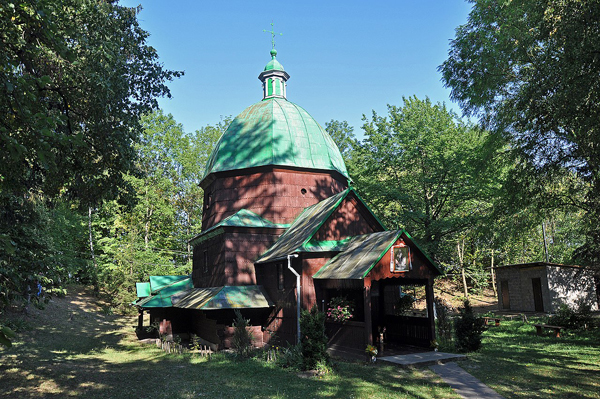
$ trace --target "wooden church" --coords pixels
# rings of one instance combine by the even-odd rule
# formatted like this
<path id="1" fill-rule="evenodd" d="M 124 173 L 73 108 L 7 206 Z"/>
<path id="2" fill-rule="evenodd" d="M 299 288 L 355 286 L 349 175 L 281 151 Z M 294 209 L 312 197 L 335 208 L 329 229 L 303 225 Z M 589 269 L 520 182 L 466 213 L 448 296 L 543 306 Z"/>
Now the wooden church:
<path id="1" fill-rule="evenodd" d="M 352 307 L 352 317 L 342 322 L 331 320 L 327 322 L 330 348 L 342 351 L 363 351 L 367 344 L 377 343 L 381 336 L 389 343 L 420 345 L 427 348 L 435 337 L 433 299 L 434 278 L 442 272 L 420 249 L 408 233 L 401 230 L 388 231 L 352 187 L 351 180 L 339 150 L 327 132 L 301 107 L 286 99 L 286 85 L 289 75 L 276 58 L 277 52 L 272 49 L 271 59 L 259 76 L 263 88 L 262 100 L 248 107 L 234 119 L 213 150 L 200 185 L 204 190 L 202 233 L 193 238 L 193 272 L 191 276 L 151 276 L 150 282 L 137 284 L 139 299 L 134 303 L 140 311 L 140 324 L 144 311 L 150 311 L 151 321 L 159 321 L 175 333 L 192 333 L 220 348 L 229 348 L 233 330 L 234 310 L 238 309 L 250 322 L 255 345 L 295 343 L 300 335 L 298 319 L 299 309 L 309 309 L 316 305 L 320 311 L 328 311 L 332 298 L 343 298 Z M 400 287 L 417 287 L 424 296 L 422 311 L 399 315 L 396 304 L 403 295 Z"/>

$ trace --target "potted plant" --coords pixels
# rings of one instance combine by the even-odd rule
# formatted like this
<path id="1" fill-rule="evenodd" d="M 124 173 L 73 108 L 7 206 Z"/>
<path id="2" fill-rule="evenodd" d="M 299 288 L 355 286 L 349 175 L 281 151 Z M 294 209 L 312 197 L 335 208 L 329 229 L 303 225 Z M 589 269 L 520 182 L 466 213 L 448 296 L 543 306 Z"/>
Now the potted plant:
<path id="1" fill-rule="evenodd" d="M 372 345 L 367 345 L 365 352 L 367 356 L 367 358 L 370 363 L 374 363 L 376 361 L 376 357 L 378 353 L 378 351 L 376 347 Z"/>

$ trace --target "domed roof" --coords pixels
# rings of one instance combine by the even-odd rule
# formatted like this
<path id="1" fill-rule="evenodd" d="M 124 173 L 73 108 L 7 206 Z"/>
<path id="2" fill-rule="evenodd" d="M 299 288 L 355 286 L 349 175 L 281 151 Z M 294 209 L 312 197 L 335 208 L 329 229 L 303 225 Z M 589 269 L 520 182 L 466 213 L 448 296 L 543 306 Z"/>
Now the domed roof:
<path id="1" fill-rule="evenodd" d="M 283 66 L 280 62 L 276 60 L 277 51 L 273 48 L 270 53 L 272 57 L 271 61 L 268 62 L 264 69 L 264 71 L 269 71 L 273 70 L 284 71 L 284 67 Z"/>
<path id="2" fill-rule="evenodd" d="M 247 108 L 232 121 L 229 127 L 215 146 L 207 163 L 203 180 L 212 173 L 269 165 L 287 166 L 321 170 L 337 171 L 349 179 L 345 163 L 337 146 L 325 130 L 301 107 L 282 97 L 270 97 L 263 100 Z"/>

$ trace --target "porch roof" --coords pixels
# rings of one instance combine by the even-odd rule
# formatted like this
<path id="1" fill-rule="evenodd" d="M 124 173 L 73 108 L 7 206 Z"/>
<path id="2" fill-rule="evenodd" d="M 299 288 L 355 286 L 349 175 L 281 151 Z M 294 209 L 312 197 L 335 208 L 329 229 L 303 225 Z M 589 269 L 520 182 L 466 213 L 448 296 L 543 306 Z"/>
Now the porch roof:
<path id="1" fill-rule="evenodd" d="M 325 264 L 313 277 L 315 279 L 363 279 L 389 249 L 402 233 L 402 229 L 401 230 L 386 231 L 353 237 L 347 244 L 341 253 L 338 254 Z"/>
<path id="2" fill-rule="evenodd" d="M 258 285 L 250 286 L 228 286 L 218 287 L 196 288 L 181 293 L 173 296 L 174 307 L 188 309 L 211 310 L 227 309 L 250 308 L 268 308 L 274 306 L 274 303 L 270 300 L 263 287 Z"/>
<path id="3" fill-rule="evenodd" d="M 132 302 L 133 305 L 143 308 L 147 308 L 172 307 L 172 297 L 177 294 L 193 288 L 192 278 L 188 276 L 150 276 L 150 285 L 152 288 L 151 294 L 144 298 Z M 159 288 L 155 288 L 153 281 L 165 282 L 170 280 L 166 277 L 179 278 L 170 284 L 159 286 Z M 163 284 L 158 282 L 155 284 Z M 163 279 L 157 279 L 159 278 L 165 278 Z"/>

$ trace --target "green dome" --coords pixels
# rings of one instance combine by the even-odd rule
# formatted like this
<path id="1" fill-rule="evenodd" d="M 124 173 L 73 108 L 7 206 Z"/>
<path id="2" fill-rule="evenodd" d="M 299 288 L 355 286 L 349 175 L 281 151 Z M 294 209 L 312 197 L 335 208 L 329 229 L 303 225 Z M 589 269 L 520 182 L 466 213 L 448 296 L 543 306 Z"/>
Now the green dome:
<path id="1" fill-rule="evenodd" d="M 232 121 L 229 127 L 215 146 L 207 163 L 203 180 L 212 173 L 269 165 L 288 166 L 312 169 L 337 171 L 349 179 L 346 167 L 338 147 L 325 130 L 301 107 L 280 96 L 266 99 L 247 108 Z"/>
<path id="2" fill-rule="evenodd" d="M 280 71 L 284 71 L 284 67 L 283 66 L 280 62 L 276 60 L 277 51 L 273 48 L 270 52 L 270 53 L 272 57 L 271 61 L 268 62 L 264 69 L 264 71 L 276 70 Z"/>

